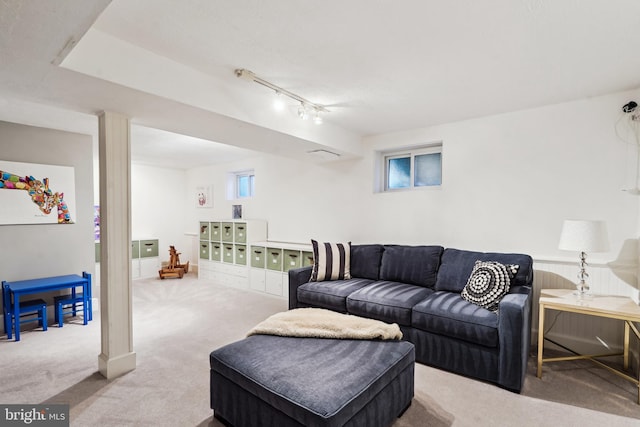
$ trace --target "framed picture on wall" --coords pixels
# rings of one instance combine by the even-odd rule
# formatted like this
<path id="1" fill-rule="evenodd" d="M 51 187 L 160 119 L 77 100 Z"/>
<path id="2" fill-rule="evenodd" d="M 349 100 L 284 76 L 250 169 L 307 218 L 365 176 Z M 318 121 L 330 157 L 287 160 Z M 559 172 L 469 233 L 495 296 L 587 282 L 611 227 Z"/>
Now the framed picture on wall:
<path id="1" fill-rule="evenodd" d="M 210 185 L 205 185 L 201 186 L 196 186 L 196 207 L 203 208 L 209 208 L 213 207 L 212 186 Z"/>
<path id="2" fill-rule="evenodd" d="M 232 205 L 232 218 L 235 219 L 241 219 L 242 217 L 242 205 Z"/>
<path id="3" fill-rule="evenodd" d="M 67 166 L 15 162 L 0 160 L 0 225 L 29 224 L 73 224 L 75 220 L 76 209 L 75 198 L 75 176 L 73 167 Z"/>
<path id="4" fill-rule="evenodd" d="M 99 205 L 94 205 L 94 240 L 96 241 L 100 241 L 100 209 Z"/>

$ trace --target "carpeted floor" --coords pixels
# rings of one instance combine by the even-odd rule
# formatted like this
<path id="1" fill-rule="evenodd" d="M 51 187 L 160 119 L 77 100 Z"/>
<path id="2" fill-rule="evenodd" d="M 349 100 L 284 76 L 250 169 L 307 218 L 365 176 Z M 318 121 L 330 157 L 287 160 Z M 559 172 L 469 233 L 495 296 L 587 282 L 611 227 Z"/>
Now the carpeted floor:
<path id="1" fill-rule="evenodd" d="M 252 327 L 273 313 L 286 310 L 286 300 L 256 293 L 219 286 L 189 274 L 182 279 L 151 279 L 134 281 L 134 349 L 137 355 L 137 369 L 110 382 L 97 373 L 97 358 L 100 351 L 100 315 L 96 314 L 93 322 L 86 326 L 77 321 L 67 322 L 63 328 L 51 327 L 46 333 L 39 330 L 25 331 L 18 343 L 0 337 L 0 403 L 69 403 L 72 426 L 220 426 L 209 407 L 209 353 L 220 346 L 243 338 Z M 535 377 L 535 361 L 532 355 L 523 393 L 518 395 L 488 384 L 417 364 L 415 394 L 412 405 L 393 427 L 425 426 L 640 426 L 640 405 L 636 405 L 638 387 L 586 362 L 546 364 L 542 380 Z"/>

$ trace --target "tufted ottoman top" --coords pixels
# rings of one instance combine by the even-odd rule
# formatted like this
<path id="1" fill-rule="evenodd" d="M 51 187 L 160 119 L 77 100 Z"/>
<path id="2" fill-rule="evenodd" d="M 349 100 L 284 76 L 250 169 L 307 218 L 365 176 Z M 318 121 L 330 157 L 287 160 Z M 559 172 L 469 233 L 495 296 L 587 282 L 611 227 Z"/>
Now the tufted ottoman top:
<path id="1" fill-rule="evenodd" d="M 285 337 L 265 335 L 255 335 L 213 351 L 210 355 L 211 370 L 220 374 L 276 409 L 304 425 L 342 426 L 371 401 L 374 397 L 408 367 L 413 368 L 415 357 L 413 344 L 405 341 L 351 340 Z"/>

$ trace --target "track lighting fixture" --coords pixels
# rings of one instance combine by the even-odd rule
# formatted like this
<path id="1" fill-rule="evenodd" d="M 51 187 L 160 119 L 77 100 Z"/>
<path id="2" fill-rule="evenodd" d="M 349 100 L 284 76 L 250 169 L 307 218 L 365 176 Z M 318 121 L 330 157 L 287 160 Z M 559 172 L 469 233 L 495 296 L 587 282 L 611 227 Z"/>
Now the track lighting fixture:
<path id="1" fill-rule="evenodd" d="M 323 120 L 319 113 L 328 113 L 329 111 L 322 105 L 313 103 L 302 97 L 265 80 L 259 77 L 249 70 L 243 69 L 236 69 L 234 72 L 237 77 L 249 81 L 253 81 L 274 91 L 275 93 L 274 108 L 279 111 L 285 108 L 283 96 L 290 98 L 300 103 L 298 110 L 298 115 L 301 119 L 306 120 L 313 114 L 313 120 L 315 124 L 321 124 Z"/>

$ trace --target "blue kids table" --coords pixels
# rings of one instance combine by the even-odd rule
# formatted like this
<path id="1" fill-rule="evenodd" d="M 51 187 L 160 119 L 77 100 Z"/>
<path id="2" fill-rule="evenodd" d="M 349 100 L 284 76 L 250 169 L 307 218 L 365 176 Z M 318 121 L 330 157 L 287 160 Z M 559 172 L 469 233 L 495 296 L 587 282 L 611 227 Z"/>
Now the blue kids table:
<path id="1" fill-rule="evenodd" d="M 86 325 L 88 320 L 92 320 L 91 293 L 91 275 L 83 271 L 82 276 L 78 275 L 68 275 L 42 278 L 10 282 L 2 281 L 4 325 L 8 340 L 11 339 L 15 330 L 15 341 L 20 341 L 20 325 L 19 306 L 21 297 L 25 295 L 65 289 L 71 289 L 71 293 L 72 297 L 76 297 L 77 288 L 82 288 L 83 312 L 83 324 Z"/>

